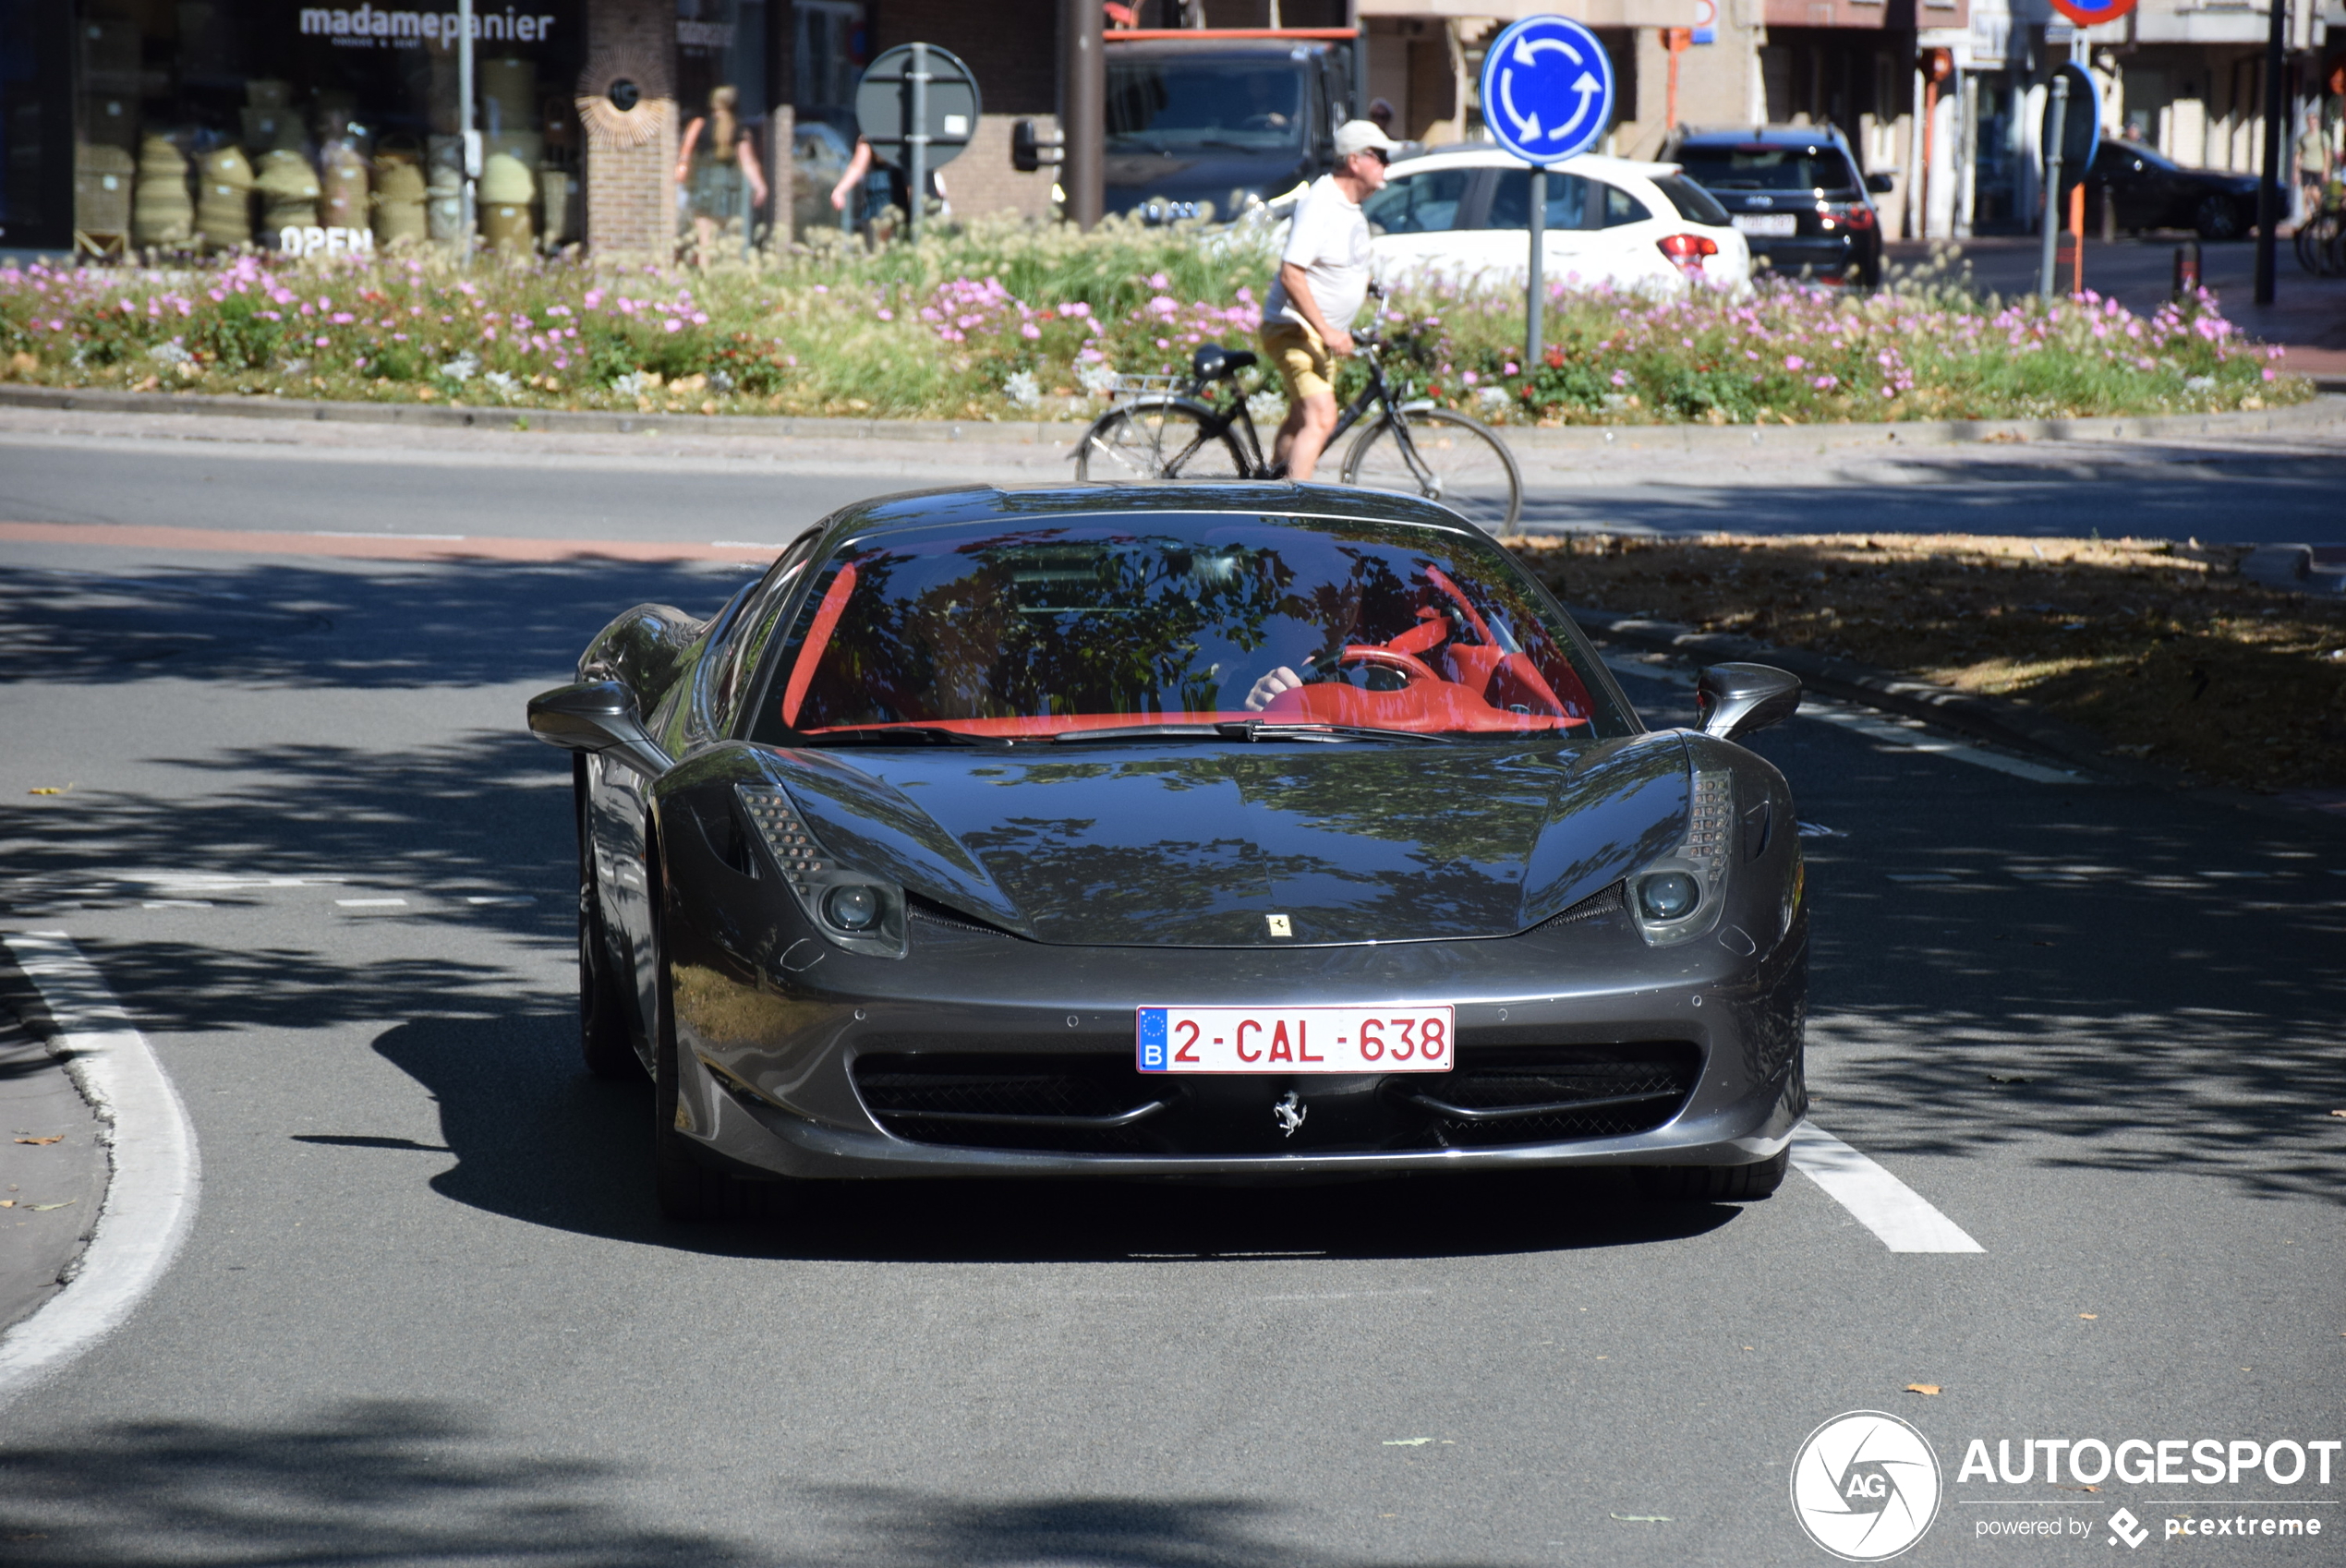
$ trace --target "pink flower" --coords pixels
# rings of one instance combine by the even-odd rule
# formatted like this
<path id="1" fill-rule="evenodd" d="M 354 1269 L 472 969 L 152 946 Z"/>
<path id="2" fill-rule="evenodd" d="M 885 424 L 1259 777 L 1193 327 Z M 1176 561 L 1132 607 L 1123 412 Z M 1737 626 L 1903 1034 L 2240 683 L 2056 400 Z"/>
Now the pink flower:
<path id="1" fill-rule="evenodd" d="M 664 331 L 670 333 L 674 333 L 682 331 L 683 322 L 671 317 L 663 323 Z"/>
<path id="2" fill-rule="evenodd" d="M 893 311 L 882 307 L 877 312 L 877 319 L 883 321 L 891 321 L 895 319 Z"/>
<path id="3" fill-rule="evenodd" d="M 1799 356 L 1786 356 L 1784 362 L 1785 368 L 1796 371 L 1805 368 L 1807 362 Z"/>

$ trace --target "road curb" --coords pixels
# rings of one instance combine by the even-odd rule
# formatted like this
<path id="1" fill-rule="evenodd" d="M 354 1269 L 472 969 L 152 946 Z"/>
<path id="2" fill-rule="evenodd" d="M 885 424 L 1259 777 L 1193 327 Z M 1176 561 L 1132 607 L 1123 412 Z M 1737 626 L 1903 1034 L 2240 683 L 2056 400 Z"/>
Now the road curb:
<path id="1" fill-rule="evenodd" d="M 429 428 L 518 429 L 603 434 L 683 434 L 941 444 L 976 442 L 1070 447 L 1087 426 L 1075 421 L 863 419 L 474 407 L 0 384 L 0 406 L 127 414 L 181 414 L 283 421 L 384 424 Z M 1821 452 L 1864 447 L 1929 448 L 2005 442 L 2218 439 L 2318 430 L 2346 423 L 2346 396 L 2327 392 L 2307 403 L 2267 410 L 2214 414 L 1856 423 L 1788 426 L 1703 425 L 1501 427 L 1508 445 L 1526 453 L 1593 453 L 1625 449 L 1719 455 L 1761 451 Z"/>

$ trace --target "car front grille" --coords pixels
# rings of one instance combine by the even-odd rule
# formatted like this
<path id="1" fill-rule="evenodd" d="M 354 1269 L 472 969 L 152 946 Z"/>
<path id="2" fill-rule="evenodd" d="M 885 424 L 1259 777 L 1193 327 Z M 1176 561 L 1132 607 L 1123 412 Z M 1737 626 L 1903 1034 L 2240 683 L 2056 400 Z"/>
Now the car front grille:
<path id="1" fill-rule="evenodd" d="M 1689 1042 L 1484 1046 L 1466 1042 L 1452 1073 L 1347 1077 L 1141 1074 L 1124 1053 L 906 1052 L 858 1056 L 851 1067 L 855 1086 L 877 1122 L 892 1135 L 917 1143 L 1043 1152 L 1186 1155 L 1368 1152 L 1525 1146 L 1630 1135 L 1663 1126 L 1682 1109 L 1700 1073 L 1702 1053 Z M 1291 1133 L 1273 1107 L 1292 1090 L 1307 1115 Z"/>

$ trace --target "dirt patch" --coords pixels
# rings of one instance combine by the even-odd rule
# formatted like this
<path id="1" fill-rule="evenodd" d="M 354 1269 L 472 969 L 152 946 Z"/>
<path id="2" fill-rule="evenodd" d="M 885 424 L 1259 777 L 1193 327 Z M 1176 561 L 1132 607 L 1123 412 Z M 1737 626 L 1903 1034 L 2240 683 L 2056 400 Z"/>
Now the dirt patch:
<path id="1" fill-rule="evenodd" d="M 2246 549 L 2152 541 L 1883 534 L 1672 539 L 1593 536 L 1518 542 L 1518 552 L 1566 602 L 1637 612 L 1851 659 L 1966 691 L 2018 698 L 2093 731 L 2113 752 L 2172 766 L 2196 779 L 2270 790 L 2346 786 L 2346 605 L 2267 589 L 2238 574 Z"/>

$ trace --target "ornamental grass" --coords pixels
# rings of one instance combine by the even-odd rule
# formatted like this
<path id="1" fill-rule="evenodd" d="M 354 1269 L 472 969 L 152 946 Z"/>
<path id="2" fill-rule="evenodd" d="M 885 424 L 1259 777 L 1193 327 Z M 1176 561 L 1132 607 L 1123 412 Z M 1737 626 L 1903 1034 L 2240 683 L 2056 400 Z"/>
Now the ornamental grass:
<path id="1" fill-rule="evenodd" d="M 0 269 L 0 373 L 19 383 L 502 407 L 965 419 L 1086 418 L 1107 406 L 1119 378 L 1179 373 L 1200 343 L 1250 344 L 1273 265 L 1270 234 L 1107 223 L 1090 235 L 1002 218 L 872 248 L 825 235 L 815 246 L 702 268 L 616 265 L 580 259 L 460 261 L 432 248 L 299 260 L 245 253 L 201 264 Z M 1773 280 L 1739 298 L 1703 289 L 1675 299 L 1558 287 L 1541 363 L 1523 366 L 1520 294 L 1477 283 L 1422 283 L 1401 289 L 1381 308 L 1389 366 L 1414 393 L 1502 424 L 1786 423 L 2199 412 L 2263 407 L 2312 396 L 2308 381 L 2277 374 L 2273 351 L 2245 340 L 2206 292 L 2143 320 L 2091 294 L 2049 303 L 1981 298 L 1942 273 L 1923 273 L 1871 296 Z M 1249 376 L 1259 418 L 1279 413 L 1277 392 Z M 1363 372 L 1353 363 L 1339 380 L 1348 397 Z"/>

